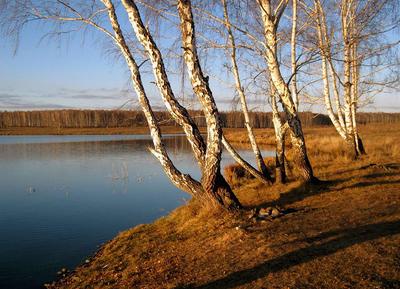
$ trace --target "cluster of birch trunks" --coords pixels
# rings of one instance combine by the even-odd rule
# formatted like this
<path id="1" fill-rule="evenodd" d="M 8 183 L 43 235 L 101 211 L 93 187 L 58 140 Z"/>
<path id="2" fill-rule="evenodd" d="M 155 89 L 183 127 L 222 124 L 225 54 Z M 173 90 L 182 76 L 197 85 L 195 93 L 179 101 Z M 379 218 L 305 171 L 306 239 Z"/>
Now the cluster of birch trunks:
<path id="1" fill-rule="evenodd" d="M 243 207 L 221 173 L 221 154 L 224 147 L 239 164 L 266 185 L 286 181 L 285 162 L 285 136 L 289 140 L 295 154 L 295 164 L 305 182 L 318 182 L 308 157 L 302 126 L 298 112 L 303 98 L 308 97 L 303 88 L 299 88 L 301 67 L 307 64 L 313 64 L 313 69 L 318 66 L 325 109 L 332 123 L 349 148 L 355 158 L 365 153 L 361 138 L 357 130 L 356 115 L 361 92 L 360 83 L 361 65 L 376 53 L 383 54 L 383 50 L 365 52 L 365 44 L 381 31 L 375 24 L 384 9 L 390 8 L 396 1 L 373 1 L 351 0 L 329 1 L 315 0 L 311 1 L 295 0 L 202 1 L 194 8 L 191 0 L 161 1 L 109 0 L 87 1 L 42 1 L 38 4 L 34 1 L 21 1 L 13 9 L 14 17 L 19 9 L 24 9 L 26 14 L 20 13 L 20 17 L 65 23 L 76 22 L 104 33 L 115 45 L 124 59 L 129 70 L 133 88 L 146 119 L 153 141 L 151 152 L 159 161 L 165 173 L 175 186 L 197 198 L 229 210 L 237 210 Z M 230 65 L 230 71 L 240 103 L 247 135 L 256 159 L 256 168 L 245 161 L 223 135 L 221 119 L 209 81 L 209 76 L 204 73 L 195 29 L 196 21 L 201 16 L 218 23 L 226 36 L 226 44 L 219 48 L 225 49 Z M 156 42 L 153 30 L 145 24 L 143 11 L 153 11 L 160 18 L 164 13 L 172 14 L 178 19 L 181 53 L 187 76 L 205 118 L 206 136 L 202 135 L 190 111 L 176 96 L 171 84 L 170 75 L 165 64 L 165 58 Z M 240 53 L 242 49 L 255 53 L 265 79 L 265 101 L 270 104 L 276 141 L 276 169 L 273 173 L 265 163 L 251 125 L 246 90 L 240 70 Z M 149 61 L 159 95 L 172 119 L 181 127 L 188 141 L 201 172 L 202 177 L 198 180 L 178 169 L 170 158 L 164 145 L 159 123 L 148 96 L 142 77 L 141 64 L 138 60 L 140 52 Z M 122 27 L 120 19 L 122 12 L 127 18 L 136 44 Z M 285 49 L 290 51 L 288 61 L 282 60 L 280 56 Z M 99 23 L 99 14 L 107 18 L 107 23 Z M 16 23 L 12 29 L 17 29 L 26 24 Z M 289 27 L 288 33 L 282 33 L 282 26 Z M 240 16 L 243 24 L 251 22 L 253 26 L 240 25 Z M 334 19 L 340 28 L 332 28 Z"/>

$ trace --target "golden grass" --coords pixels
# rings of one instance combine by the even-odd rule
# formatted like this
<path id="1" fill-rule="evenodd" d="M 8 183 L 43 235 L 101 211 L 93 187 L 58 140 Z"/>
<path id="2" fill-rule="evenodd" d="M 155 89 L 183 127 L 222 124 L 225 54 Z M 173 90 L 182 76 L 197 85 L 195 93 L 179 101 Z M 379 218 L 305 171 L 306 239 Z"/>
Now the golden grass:
<path id="1" fill-rule="evenodd" d="M 246 182 L 251 179 L 255 178 L 247 171 L 241 166 L 236 164 L 232 164 L 227 166 L 224 169 L 224 174 L 225 178 L 228 182 L 233 188 L 241 186 L 245 184 L 242 182 Z"/>
<path id="2" fill-rule="evenodd" d="M 360 288 L 400 288 L 400 194 L 400 125 L 390 126 L 360 127 L 368 155 L 355 162 L 342 154 L 342 144 L 333 131 L 321 128 L 306 130 L 309 153 L 318 177 L 329 182 L 316 186 L 307 186 L 295 181 L 285 185 L 264 186 L 255 179 L 249 179 L 233 189 L 247 209 L 277 205 L 287 210 L 287 214 L 272 221 L 256 222 L 248 218 L 248 213 L 230 215 L 209 207 L 202 207 L 198 201 L 192 201 L 153 223 L 139 226 L 123 232 L 103 246 L 90 262 L 79 267 L 70 275 L 48 287 L 55 288 Z M 267 131 L 258 131 L 257 136 Z"/>

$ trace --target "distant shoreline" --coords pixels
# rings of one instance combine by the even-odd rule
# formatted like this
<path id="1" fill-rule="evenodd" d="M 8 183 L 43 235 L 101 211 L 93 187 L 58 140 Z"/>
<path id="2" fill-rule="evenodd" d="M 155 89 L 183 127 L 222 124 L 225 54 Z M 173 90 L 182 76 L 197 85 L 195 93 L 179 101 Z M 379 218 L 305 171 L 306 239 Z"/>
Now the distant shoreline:
<path id="1" fill-rule="evenodd" d="M 0 135 L 4 136 L 7 135 L 132 135 L 149 134 L 149 131 L 147 127 L 134 127 L 130 128 L 126 127 L 100 128 L 65 128 L 43 127 L 12 127 L 8 128 L 0 128 Z M 181 133 L 183 132 L 179 127 L 171 126 L 161 127 L 162 133 Z"/>

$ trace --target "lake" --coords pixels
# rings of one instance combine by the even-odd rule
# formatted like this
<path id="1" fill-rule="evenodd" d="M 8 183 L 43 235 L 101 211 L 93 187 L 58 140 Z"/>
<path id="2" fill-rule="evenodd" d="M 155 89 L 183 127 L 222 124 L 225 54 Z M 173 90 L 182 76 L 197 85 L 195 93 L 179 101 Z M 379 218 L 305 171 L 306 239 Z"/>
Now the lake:
<path id="1" fill-rule="evenodd" d="M 0 288 L 42 288 L 44 283 L 56 279 L 58 271 L 62 268 L 72 269 L 81 263 L 97 250 L 101 244 L 111 239 L 119 232 L 141 223 L 148 223 L 166 214 L 189 199 L 189 195 L 179 190 L 170 183 L 157 161 L 148 151 L 147 147 L 152 145 L 150 137 L 145 135 L 93 135 L 91 136 L 0 136 Z M 183 137 L 178 135 L 165 135 L 164 139 L 171 157 L 175 162 L 177 167 L 195 177 L 199 177 L 199 171 L 190 151 L 189 146 Z M 254 163 L 252 154 L 248 151 L 240 151 L 244 158 Z M 223 153 L 223 166 L 234 161 L 227 155 Z"/>

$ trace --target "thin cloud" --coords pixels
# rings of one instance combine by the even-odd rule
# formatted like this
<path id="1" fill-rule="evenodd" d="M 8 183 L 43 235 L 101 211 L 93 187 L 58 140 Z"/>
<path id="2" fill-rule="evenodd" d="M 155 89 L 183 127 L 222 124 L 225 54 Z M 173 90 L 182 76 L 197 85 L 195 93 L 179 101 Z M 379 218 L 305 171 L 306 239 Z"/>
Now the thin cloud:
<path id="1" fill-rule="evenodd" d="M 17 94 L 7 93 L 0 93 L 0 100 L 6 99 L 4 100 L 13 99 L 17 99 L 21 97 L 21 96 Z"/>
<path id="2" fill-rule="evenodd" d="M 30 102 L 18 100 L 11 100 L 13 99 L 8 100 L 0 99 L 0 110 L 4 111 L 5 110 L 26 110 L 33 109 L 31 110 L 44 109 L 63 109 L 70 108 L 67 106 L 58 104 L 50 103 Z"/>
<path id="3" fill-rule="evenodd" d="M 38 91 L 21 91 L 17 92 L 13 91 L 0 91 L 0 110 L 17 110 L 40 109 L 63 109 L 67 108 L 82 109 L 108 109 L 117 107 L 126 102 L 128 97 L 126 96 L 132 94 L 126 90 L 108 88 L 94 89 L 69 89 L 63 88 L 58 91 L 42 93 Z"/>
<path id="4" fill-rule="evenodd" d="M 64 96 L 63 94 L 62 98 L 71 99 L 94 99 L 111 100 L 119 100 L 123 98 L 121 95 L 115 94 L 106 95 L 92 94 L 73 94 L 75 95 L 70 95 Z"/>

